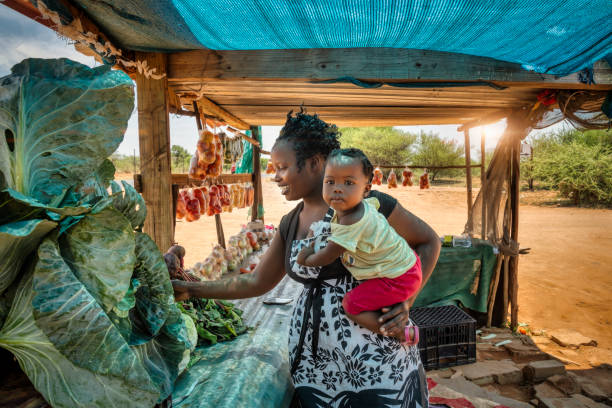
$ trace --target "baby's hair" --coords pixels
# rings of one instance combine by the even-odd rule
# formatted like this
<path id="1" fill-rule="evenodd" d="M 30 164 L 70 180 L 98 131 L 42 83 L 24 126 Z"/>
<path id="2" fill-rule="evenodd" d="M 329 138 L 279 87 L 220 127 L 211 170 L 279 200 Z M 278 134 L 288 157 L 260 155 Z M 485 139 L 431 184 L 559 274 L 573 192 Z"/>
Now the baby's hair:
<path id="1" fill-rule="evenodd" d="M 337 157 L 347 157 L 355 159 L 361 162 L 364 175 L 368 178 L 368 182 L 371 182 L 373 177 L 373 167 L 371 163 L 367 157 L 362 150 L 355 148 L 346 148 L 342 149 L 336 149 L 331 152 L 328 158 L 328 163 L 332 161 Z"/>
<path id="2" fill-rule="evenodd" d="M 302 169 L 306 160 L 320 153 L 326 160 L 331 151 L 340 147 L 340 143 L 338 140 L 340 133 L 335 125 L 331 125 L 322 120 L 316 115 L 308 115 L 301 106 L 300 111 L 292 116 L 293 110 L 287 114 L 287 120 L 275 142 L 275 145 L 282 141 L 291 143 L 296 156 L 298 169 Z"/>

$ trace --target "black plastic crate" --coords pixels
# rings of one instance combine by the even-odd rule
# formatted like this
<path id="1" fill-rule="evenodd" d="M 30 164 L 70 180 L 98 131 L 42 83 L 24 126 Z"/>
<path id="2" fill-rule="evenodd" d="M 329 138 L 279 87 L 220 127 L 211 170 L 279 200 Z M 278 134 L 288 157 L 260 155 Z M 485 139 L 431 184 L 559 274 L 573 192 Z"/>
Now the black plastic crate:
<path id="1" fill-rule="evenodd" d="M 415 308 L 410 310 L 410 318 L 419 328 L 420 339 L 418 345 L 423 365 L 427 370 L 436 369 L 476 362 L 476 321 L 466 313 L 456 306 L 441 306 L 426 308 Z"/>

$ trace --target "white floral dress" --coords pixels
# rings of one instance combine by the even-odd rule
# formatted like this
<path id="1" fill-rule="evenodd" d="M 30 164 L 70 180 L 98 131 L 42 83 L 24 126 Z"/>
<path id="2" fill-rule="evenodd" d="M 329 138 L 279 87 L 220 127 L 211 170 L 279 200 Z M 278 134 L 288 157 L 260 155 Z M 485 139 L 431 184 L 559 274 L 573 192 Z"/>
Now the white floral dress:
<path id="1" fill-rule="evenodd" d="M 295 262 L 299 251 L 314 240 L 316 246 L 324 246 L 329 235 L 329 223 L 331 212 L 326 215 L 323 226 L 313 237 L 302 240 L 294 240 L 302 204 L 282 219 L 280 230 L 286 244 L 286 269 L 292 278 L 304 284 L 304 288 L 294 307 L 289 335 L 290 359 L 292 378 L 301 407 L 399 407 L 426 408 L 428 404 L 428 395 L 425 372 L 421 362 L 417 346 L 407 346 L 392 338 L 381 336 L 357 325 L 345 316 L 341 303 L 345 294 L 359 284 L 342 265 L 339 260 L 323 268 L 303 267 Z M 379 199 L 387 202 L 387 215 L 381 204 L 382 213 L 387 217 L 397 202 L 389 196 L 376 192 Z"/>

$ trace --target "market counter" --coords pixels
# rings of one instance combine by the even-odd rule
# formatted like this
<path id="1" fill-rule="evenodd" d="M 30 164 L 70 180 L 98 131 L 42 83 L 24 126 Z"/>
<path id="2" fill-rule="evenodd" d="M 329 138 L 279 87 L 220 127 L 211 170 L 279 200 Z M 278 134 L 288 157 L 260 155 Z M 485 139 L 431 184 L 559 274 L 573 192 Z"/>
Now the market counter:
<path id="1" fill-rule="evenodd" d="M 293 387 L 290 379 L 287 344 L 289 325 L 293 306 L 303 286 L 286 276 L 274 290 L 260 297 L 235 301 L 236 306 L 244 311 L 243 317 L 247 325 L 257 329 L 251 330 L 234 340 L 207 347 L 198 348 L 194 353 L 195 363 L 178 378 L 175 384 L 172 403 L 174 407 L 185 408 L 202 408 L 207 407 L 224 408 L 268 406 L 279 407 L 289 407 L 293 393 Z M 289 305 L 264 305 L 262 300 L 271 297 L 289 297 L 295 299 Z"/>

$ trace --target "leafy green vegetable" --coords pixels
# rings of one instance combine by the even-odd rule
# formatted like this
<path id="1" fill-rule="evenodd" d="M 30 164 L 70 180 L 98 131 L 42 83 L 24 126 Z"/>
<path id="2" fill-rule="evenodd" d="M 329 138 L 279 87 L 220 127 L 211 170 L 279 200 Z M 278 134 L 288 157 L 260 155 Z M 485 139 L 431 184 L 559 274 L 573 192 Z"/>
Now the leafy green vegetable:
<path id="1" fill-rule="evenodd" d="M 116 170 L 114 164 L 109 159 L 105 159 L 100 166 L 92 175 L 76 188 L 77 192 L 88 201 L 95 197 L 103 197 L 108 195 L 107 191 L 106 191 L 114 177 L 115 171 Z"/>
<path id="2" fill-rule="evenodd" d="M 32 220 L 15 222 L 8 224 L 0 225 L 0 295 L 13 283 L 14 279 L 18 276 L 23 264 L 30 253 L 36 249 L 39 243 L 46 234 L 56 227 L 57 223 L 51 221 L 37 219 L 39 220 Z"/>
<path id="3" fill-rule="evenodd" d="M 135 251 L 134 233 L 128 220 L 117 210 L 109 206 L 95 213 L 88 214 L 61 237 L 62 255 L 76 276 L 107 312 L 111 310 L 125 295 L 129 287 L 136 259 Z"/>
<path id="4" fill-rule="evenodd" d="M 77 406 L 100 407 L 152 407 L 158 399 L 158 392 L 146 379 L 141 382 L 126 381 L 126 376 L 137 377 L 133 374 L 111 375 L 92 371 L 74 364 L 59 351 L 35 322 L 33 315 L 32 304 L 34 293 L 32 289 L 33 275 L 30 268 L 21 281 L 11 309 L 3 327 L 0 331 L 0 346 L 10 351 L 15 357 L 36 388 L 52 406 L 60 408 L 71 408 Z M 137 363 L 133 368 L 121 361 L 111 361 L 117 365 L 121 365 L 125 371 L 137 370 L 140 374 Z M 101 356 L 110 364 L 109 356 Z"/>
<path id="5" fill-rule="evenodd" d="M 230 340 L 247 331 L 247 328 L 242 319 L 242 311 L 238 309 L 230 302 L 218 300 L 206 299 L 191 299 L 190 301 L 178 302 L 178 306 L 181 311 L 191 317 L 194 321 L 199 338 L 200 344 L 216 344 L 217 342 Z"/>
<path id="6" fill-rule="evenodd" d="M 113 196 L 113 206 L 117 209 L 131 222 L 132 226 L 135 230 L 140 230 L 144 224 L 147 212 L 144 200 L 140 194 L 129 184 L 124 181 L 121 182 L 123 187 L 122 190 L 119 184 L 113 181 L 111 185 Z"/>
<path id="7" fill-rule="evenodd" d="M 104 65 L 92 69 L 82 64 L 65 59 L 48 60 L 38 59 L 26 59 L 12 68 L 12 73 L 0 79 L 0 135 L 13 134 L 15 146 L 9 146 L 5 138 L 0 137 L 0 167 L 6 186 L 47 205 L 54 206 L 58 205 L 69 188 L 87 179 L 118 146 L 121 142 L 134 104 L 132 82 L 126 74 Z"/>
<path id="8" fill-rule="evenodd" d="M 9 189 L 0 191 L 0 224 L 39 218 L 50 218 L 56 221 L 68 216 L 76 216 L 84 214 L 92 210 L 88 206 L 70 207 L 62 208 L 47 206 L 39 202 L 16 191 Z"/>

